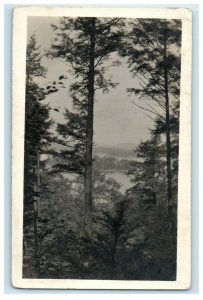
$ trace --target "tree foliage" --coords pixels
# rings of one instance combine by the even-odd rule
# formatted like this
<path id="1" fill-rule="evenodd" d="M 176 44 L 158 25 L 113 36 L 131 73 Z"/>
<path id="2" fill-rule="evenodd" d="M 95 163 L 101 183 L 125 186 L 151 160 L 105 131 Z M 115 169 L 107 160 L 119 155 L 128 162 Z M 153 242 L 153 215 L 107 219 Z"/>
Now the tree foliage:
<path id="1" fill-rule="evenodd" d="M 136 160 L 131 162 L 128 174 L 132 176 L 131 182 L 133 183 L 133 191 L 137 194 L 143 199 L 143 206 L 147 205 L 150 209 L 151 204 L 152 205 L 156 206 L 159 199 L 163 199 L 167 196 L 166 189 L 166 166 L 164 154 L 164 147 L 159 136 L 152 134 L 151 139 L 145 142 L 141 142 L 135 150 Z"/>
<path id="2" fill-rule="evenodd" d="M 25 106 L 25 136 L 24 159 L 24 223 L 23 227 L 24 231 L 24 247 L 28 244 L 28 249 L 32 249 L 29 253 L 32 262 L 35 261 L 32 267 L 37 273 L 38 265 L 38 234 L 37 230 L 38 214 L 37 210 L 36 210 L 40 196 L 39 183 L 39 165 L 40 155 L 48 145 L 51 137 L 51 134 L 49 130 L 52 122 L 49 116 L 49 106 L 42 104 L 42 99 L 43 101 L 48 93 L 36 83 L 36 77 L 44 77 L 46 72 L 45 68 L 41 64 L 41 58 L 40 47 L 37 46 L 36 37 L 32 35 L 27 45 L 26 60 L 26 83 Z"/>
<path id="3" fill-rule="evenodd" d="M 37 182 L 37 161 L 38 151 L 41 151 L 46 144 L 47 146 L 47 140 L 50 136 L 49 129 L 51 125 L 51 121 L 49 115 L 48 107 L 40 103 L 45 97 L 44 91 L 35 81 L 36 77 L 45 76 L 45 69 L 40 65 L 41 57 L 39 48 L 37 45 L 35 35 L 31 36 L 31 37 L 27 47 L 26 60 L 26 88 L 25 111 L 25 140 L 24 159 L 25 163 L 24 176 L 24 206 L 25 212 L 30 203 L 32 207 L 34 199 Z"/>

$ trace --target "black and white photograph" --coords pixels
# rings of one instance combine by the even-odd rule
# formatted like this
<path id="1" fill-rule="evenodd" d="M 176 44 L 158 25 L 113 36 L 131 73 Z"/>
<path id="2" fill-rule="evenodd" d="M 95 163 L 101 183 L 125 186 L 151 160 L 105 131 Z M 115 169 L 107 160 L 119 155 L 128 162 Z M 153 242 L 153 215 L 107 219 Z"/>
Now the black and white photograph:
<path id="1" fill-rule="evenodd" d="M 17 268 L 24 280 L 41 280 L 46 284 L 46 280 L 76 280 L 105 283 L 113 281 L 118 286 L 124 282 L 138 283 L 143 282 L 147 288 L 147 281 L 153 289 L 153 282 L 176 284 L 178 278 L 178 238 L 184 238 L 178 235 L 178 225 L 187 238 L 190 233 L 190 222 L 188 218 L 189 188 L 187 174 L 185 182 L 179 177 L 187 173 L 186 165 L 180 173 L 180 161 L 189 161 L 191 157 L 183 154 L 190 140 L 190 134 L 188 130 L 188 140 L 180 153 L 181 129 L 187 133 L 187 128 L 181 127 L 181 108 L 186 111 L 183 124 L 190 122 L 189 109 L 187 117 L 187 109 L 190 105 L 190 63 L 183 75 L 185 56 L 190 62 L 190 53 L 185 54 L 183 42 L 188 41 L 189 50 L 191 36 L 183 39 L 183 14 L 190 29 L 191 16 L 189 11 L 185 10 L 167 15 L 167 8 L 158 18 L 158 13 L 151 17 L 142 10 L 134 16 L 125 14 L 110 15 L 98 14 L 67 13 L 53 14 L 54 8 L 51 13 L 37 14 L 28 9 L 24 31 L 24 63 L 20 71 L 14 62 L 16 79 L 24 82 L 24 99 L 20 98 L 22 110 L 18 106 L 18 98 L 13 94 L 13 111 L 21 122 L 20 149 L 13 157 L 14 164 L 21 164 L 22 177 L 17 187 L 21 192 L 13 206 L 22 208 L 21 214 L 15 218 L 21 231 L 16 233 L 13 243 L 20 237 L 20 263 Z M 180 241 L 181 252 L 189 279 L 189 246 Z M 188 87 L 188 91 L 182 92 L 182 77 L 187 77 L 184 86 Z M 184 202 L 179 196 L 182 190 L 188 194 Z M 187 279 L 182 285 L 182 289 L 190 287 Z M 185 204 L 186 209 L 182 218 L 180 213 Z M 18 71 L 24 73 L 23 77 L 18 76 Z M 12 127 L 18 127 L 18 123 L 14 122 Z M 24 116 L 19 118 L 20 113 Z"/>

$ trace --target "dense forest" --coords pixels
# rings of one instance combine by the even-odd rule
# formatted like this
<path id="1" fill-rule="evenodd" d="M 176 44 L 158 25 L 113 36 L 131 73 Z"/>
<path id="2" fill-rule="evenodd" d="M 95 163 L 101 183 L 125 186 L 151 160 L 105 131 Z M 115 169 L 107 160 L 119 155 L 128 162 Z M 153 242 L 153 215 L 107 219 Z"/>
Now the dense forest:
<path id="1" fill-rule="evenodd" d="M 164 19 L 136 19 L 80 17 L 74 19 L 62 17 L 57 24 L 51 24 L 54 38 L 46 51 L 42 51 L 34 33 L 28 40 L 26 58 L 25 140 L 24 155 L 24 203 L 23 278 L 146 280 L 176 280 L 177 214 L 179 126 L 179 111 L 181 52 L 181 24 L 180 20 Z M 110 77 L 108 71 L 115 67 L 122 68 L 124 62 L 135 84 L 126 88 L 126 102 L 136 98 L 140 101 L 131 103 L 140 114 L 144 114 L 153 121 L 153 128 L 148 128 L 149 138 L 140 142 L 134 149 L 126 150 L 109 148 L 104 156 L 97 155 L 101 147 L 94 151 L 94 110 L 98 100 L 98 92 L 105 98 L 112 89 L 116 89 L 119 84 Z M 68 86 L 73 108 L 67 107 L 63 113 L 64 122 L 59 122 L 50 116 L 52 110 L 59 114 L 61 109 L 51 107 L 45 100 L 53 94 L 58 95 L 60 90 Z M 54 81 L 44 86 L 38 82 L 40 78 L 46 78 L 47 70 L 43 64 L 43 57 L 48 58 L 50 66 L 53 61 L 60 61 L 67 65 L 70 72 L 56 77 Z M 131 183 L 131 187 L 126 189 L 124 193 L 119 189 L 122 183 L 106 175 L 103 170 L 123 170 Z M 70 73 L 73 80 L 69 82 Z"/>

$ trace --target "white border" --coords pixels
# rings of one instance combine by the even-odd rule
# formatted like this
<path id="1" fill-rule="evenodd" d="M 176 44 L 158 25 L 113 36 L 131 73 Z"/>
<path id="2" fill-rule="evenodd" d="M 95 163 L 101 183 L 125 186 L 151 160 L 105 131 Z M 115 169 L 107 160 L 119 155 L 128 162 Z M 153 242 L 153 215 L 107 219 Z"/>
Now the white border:
<path id="1" fill-rule="evenodd" d="M 13 50 L 13 107 L 12 118 L 13 122 L 12 133 L 13 140 L 12 159 L 12 180 L 13 184 L 12 191 L 12 215 L 13 219 L 12 228 L 12 281 L 14 287 L 30 288 L 99 289 L 187 289 L 190 287 L 191 273 L 191 83 L 191 57 L 192 53 L 191 44 L 191 21 L 192 15 L 190 11 L 185 9 L 160 9 L 154 8 L 150 9 L 118 8 L 74 8 L 48 7 L 32 8 L 16 8 L 14 15 Z M 180 141 L 179 182 L 179 191 L 178 195 L 179 199 L 178 214 L 178 254 L 177 277 L 177 281 L 125 281 L 103 280 L 71 280 L 67 279 L 63 280 L 43 279 L 22 279 L 22 244 L 23 228 L 22 224 L 23 216 L 23 164 L 24 142 L 24 110 L 25 88 L 25 64 L 26 42 L 27 16 L 63 16 L 65 15 L 72 16 L 121 17 L 134 18 L 138 17 L 147 18 L 173 18 L 182 19 L 182 57 L 181 80 Z"/>

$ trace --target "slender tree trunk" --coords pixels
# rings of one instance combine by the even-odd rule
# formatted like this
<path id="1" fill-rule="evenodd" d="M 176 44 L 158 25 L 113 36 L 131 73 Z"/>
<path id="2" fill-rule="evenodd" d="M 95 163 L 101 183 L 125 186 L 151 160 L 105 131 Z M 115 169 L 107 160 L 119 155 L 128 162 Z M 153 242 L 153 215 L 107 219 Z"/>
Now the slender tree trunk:
<path id="1" fill-rule="evenodd" d="M 91 24 L 90 43 L 90 57 L 89 62 L 88 85 L 88 109 L 87 120 L 86 143 L 86 156 L 85 179 L 85 232 L 91 237 L 92 225 L 92 201 L 93 203 L 92 194 L 92 159 L 93 137 L 93 124 L 94 102 L 94 89 L 95 69 L 94 71 L 95 63 L 95 18 L 92 18 Z"/>
<path id="2" fill-rule="evenodd" d="M 34 213 L 34 252 L 35 250 L 34 255 L 35 263 L 34 261 L 35 266 L 35 270 L 37 275 L 37 278 L 40 272 L 40 262 L 39 251 L 38 234 L 38 223 L 37 210 L 35 210 Z"/>
<path id="3" fill-rule="evenodd" d="M 40 273 L 40 253 L 39 246 L 38 227 L 38 219 L 40 212 L 40 196 L 38 195 L 39 196 L 35 197 L 35 202 L 36 200 L 34 207 L 34 242 L 35 248 L 34 246 L 35 254 L 35 267 L 37 275 L 41 274 Z M 40 191 L 40 161 L 39 150 L 37 150 L 37 192 L 39 193 Z"/>
<path id="4" fill-rule="evenodd" d="M 155 207 L 157 206 L 156 199 L 156 194 L 155 189 L 156 191 L 156 187 L 155 172 L 156 174 L 155 169 L 156 160 L 155 162 L 155 156 L 153 153 L 152 160 L 153 163 L 152 166 L 153 182 L 153 186 L 152 199 L 153 205 L 155 205 Z M 155 148 L 157 144 L 155 141 Z"/>
<path id="5" fill-rule="evenodd" d="M 166 128 L 166 141 L 167 161 L 167 191 L 168 209 L 169 211 L 172 207 L 172 188 L 171 169 L 171 150 L 170 131 L 170 110 L 169 101 L 168 82 L 168 77 L 167 58 L 167 25 L 165 21 L 165 25 L 164 44 L 164 82 L 165 100 L 165 104 Z"/>

